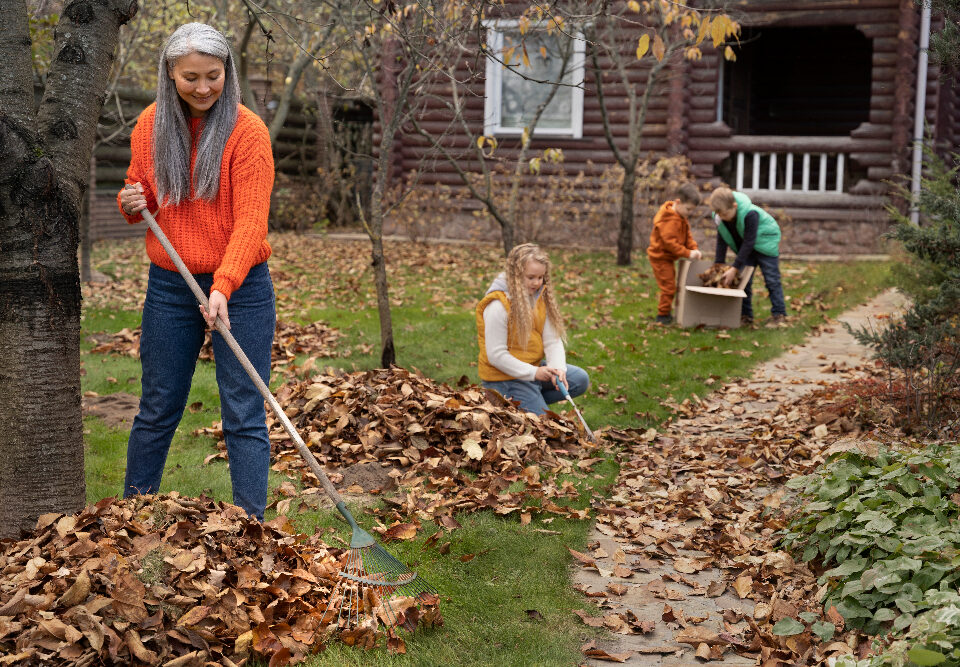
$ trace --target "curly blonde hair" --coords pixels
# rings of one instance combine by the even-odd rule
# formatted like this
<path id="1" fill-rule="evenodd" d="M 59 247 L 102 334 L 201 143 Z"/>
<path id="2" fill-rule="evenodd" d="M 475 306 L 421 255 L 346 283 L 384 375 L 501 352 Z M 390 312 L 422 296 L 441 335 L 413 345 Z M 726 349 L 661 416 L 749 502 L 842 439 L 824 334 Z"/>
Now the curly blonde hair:
<path id="1" fill-rule="evenodd" d="M 508 337 L 513 344 L 526 348 L 534 324 L 534 315 L 531 300 L 523 297 L 527 293 L 523 281 L 523 273 L 529 261 L 536 261 L 544 266 L 545 270 L 540 297 L 544 300 L 548 317 L 559 338 L 565 339 L 565 330 L 562 318 L 557 306 L 550 276 L 550 261 L 548 255 L 536 244 L 526 243 L 514 247 L 508 255 L 506 262 L 506 278 L 511 304 L 508 322 Z"/>

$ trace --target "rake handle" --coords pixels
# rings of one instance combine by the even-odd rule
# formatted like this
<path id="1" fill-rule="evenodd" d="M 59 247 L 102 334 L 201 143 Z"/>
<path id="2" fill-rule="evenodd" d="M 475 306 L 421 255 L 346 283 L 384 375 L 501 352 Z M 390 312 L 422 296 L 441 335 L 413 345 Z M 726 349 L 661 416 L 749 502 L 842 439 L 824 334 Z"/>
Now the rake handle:
<path id="1" fill-rule="evenodd" d="M 307 447 L 277 401 L 229 330 L 218 315 L 215 322 L 215 326 L 263 397 L 269 404 L 296 446 L 298 452 L 321 483 L 322 487 L 351 525 L 355 525 L 353 518 L 345 509 L 344 501 L 312 453 Z M 205 309 L 209 308 L 208 299 L 150 212 L 144 208 L 141 215 L 185 280 L 199 302 Z"/>
<path id="2" fill-rule="evenodd" d="M 596 437 L 585 421 L 569 393 L 568 389 L 565 383 L 558 378 L 557 383 L 564 398 L 569 402 L 591 441 L 596 442 Z"/>

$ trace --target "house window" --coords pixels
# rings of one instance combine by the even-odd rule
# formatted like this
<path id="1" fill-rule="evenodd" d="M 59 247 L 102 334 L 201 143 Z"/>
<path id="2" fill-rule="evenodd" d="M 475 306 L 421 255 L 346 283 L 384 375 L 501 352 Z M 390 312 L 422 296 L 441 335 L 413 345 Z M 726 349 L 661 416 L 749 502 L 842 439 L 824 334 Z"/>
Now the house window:
<path id="1" fill-rule="evenodd" d="M 538 136 L 582 137 L 583 112 L 584 40 L 581 34 L 572 37 L 564 33 L 531 27 L 522 36 L 516 21 L 498 21 L 488 23 L 487 46 L 492 56 L 487 59 L 486 76 L 484 133 L 489 136 L 519 135 L 533 119 L 539 107 L 556 87 L 556 92 L 544 110 L 533 133 Z M 508 61 L 511 67 L 504 66 Z"/>

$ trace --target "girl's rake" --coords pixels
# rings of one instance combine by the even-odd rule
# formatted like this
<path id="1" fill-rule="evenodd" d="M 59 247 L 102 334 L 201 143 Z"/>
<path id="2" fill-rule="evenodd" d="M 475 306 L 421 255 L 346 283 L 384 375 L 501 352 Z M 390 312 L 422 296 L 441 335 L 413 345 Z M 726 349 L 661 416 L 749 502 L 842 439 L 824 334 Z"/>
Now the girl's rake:
<path id="1" fill-rule="evenodd" d="M 573 408 L 586 433 L 592 442 L 597 443 L 597 438 L 585 421 L 569 393 L 568 389 L 565 383 L 558 378 L 557 384 L 563 396 Z"/>
<path id="2" fill-rule="evenodd" d="M 408 596 L 420 602 L 435 599 L 437 591 L 378 544 L 370 534 L 359 527 L 345 503 L 312 453 L 305 444 L 273 395 L 270 391 L 222 320 L 218 317 L 215 323 L 216 329 L 220 333 L 264 398 L 270 405 L 299 452 L 339 511 L 353 529 L 346 567 L 339 576 L 351 584 L 344 583 L 338 622 L 343 618 L 348 626 L 358 622 L 361 611 L 372 611 L 369 596 L 364 604 L 364 588 L 371 588 L 376 592 L 390 623 L 394 623 L 396 616 L 389 601 L 392 596 Z M 144 208 L 142 216 L 205 310 L 209 307 L 207 298 L 150 212 Z"/>

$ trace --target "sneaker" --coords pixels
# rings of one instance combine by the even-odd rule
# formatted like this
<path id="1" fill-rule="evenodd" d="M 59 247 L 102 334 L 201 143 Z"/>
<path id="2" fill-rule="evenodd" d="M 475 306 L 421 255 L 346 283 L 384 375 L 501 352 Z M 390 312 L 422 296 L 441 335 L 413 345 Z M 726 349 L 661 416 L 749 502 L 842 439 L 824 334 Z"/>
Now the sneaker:
<path id="1" fill-rule="evenodd" d="M 655 319 L 656 323 L 664 325 L 668 325 L 673 323 L 673 319 L 671 315 L 657 315 Z"/>
<path id="2" fill-rule="evenodd" d="M 740 325 L 746 327 L 753 326 L 755 320 L 751 317 L 741 316 Z"/>
<path id="3" fill-rule="evenodd" d="M 766 323 L 766 327 L 771 328 L 782 328 L 787 326 L 787 319 L 786 315 L 780 314 L 775 314 L 768 319 Z"/>

